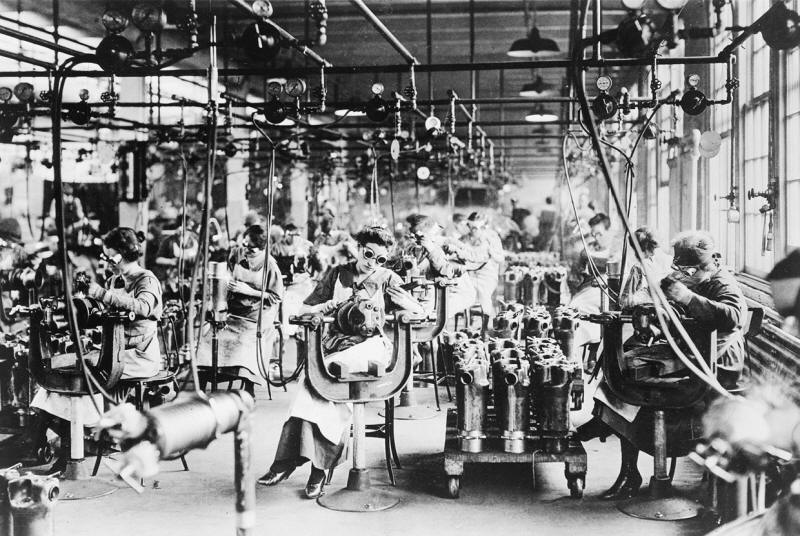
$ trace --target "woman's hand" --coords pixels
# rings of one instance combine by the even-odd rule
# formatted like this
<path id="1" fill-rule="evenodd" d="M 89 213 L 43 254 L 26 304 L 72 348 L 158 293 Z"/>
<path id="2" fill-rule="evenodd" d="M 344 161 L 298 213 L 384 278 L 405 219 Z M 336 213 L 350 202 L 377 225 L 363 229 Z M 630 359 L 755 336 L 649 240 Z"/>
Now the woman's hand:
<path id="1" fill-rule="evenodd" d="M 241 294 L 250 294 L 251 289 L 248 285 L 240 281 L 233 279 L 229 279 L 227 286 L 228 291 Z"/>
<path id="2" fill-rule="evenodd" d="M 387 293 L 394 304 L 401 309 L 416 314 L 424 314 L 424 308 L 409 294 L 401 289 L 391 287 L 387 289 Z"/>
<path id="3" fill-rule="evenodd" d="M 103 287 L 98 284 L 94 282 L 91 282 L 88 287 L 86 294 L 90 297 L 101 301 L 106 291 Z"/>

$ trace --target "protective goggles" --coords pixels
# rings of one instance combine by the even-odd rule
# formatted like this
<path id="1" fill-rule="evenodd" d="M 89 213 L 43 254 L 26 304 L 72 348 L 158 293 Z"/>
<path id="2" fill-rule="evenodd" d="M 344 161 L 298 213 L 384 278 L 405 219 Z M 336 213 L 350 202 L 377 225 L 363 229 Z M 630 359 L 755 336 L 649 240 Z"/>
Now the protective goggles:
<path id="1" fill-rule="evenodd" d="M 378 255 L 371 249 L 366 247 L 362 247 L 363 251 L 363 255 L 365 259 L 375 259 L 376 264 L 383 265 L 387 262 L 388 258 L 382 255 Z"/>

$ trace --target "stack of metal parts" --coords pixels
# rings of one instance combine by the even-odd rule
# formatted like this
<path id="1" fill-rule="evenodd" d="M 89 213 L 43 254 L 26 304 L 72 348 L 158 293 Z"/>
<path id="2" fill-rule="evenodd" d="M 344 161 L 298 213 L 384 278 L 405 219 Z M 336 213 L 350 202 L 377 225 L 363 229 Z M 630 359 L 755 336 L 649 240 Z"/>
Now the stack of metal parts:
<path id="1" fill-rule="evenodd" d="M 53 509 L 59 495 L 59 482 L 56 478 L 49 476 L 41 476 L 30 473 L 22 474 L 18 473 L 18 465 L 10 468 L 0 470 L 0 534 L 9 536 L 36 535 L 55 535 Z"/>
<path id="2" fill-rule="evenodd" d="M 514 302 L 507 305 L 505 309 L 499 312 L 493 321 L 492 337 L 520 339 L 522 324 L 526 308 L 521 304 Z"/>
<path id="3" fill-rule="evenodd" d="M 530 401 L 529 397 L 531 385 L 530 370 L 530 364 L 523 347 L 513 341 L 505 341 L 504 345 L 491 350 L 493 386 L 493 394 L 497 423 L 503 443 L 504 452 L 521 453 L 525 451 L 525 441 L 530 429 Z"/>
<path id="4" fill-rule="evenodd" d="M 566 278 L 567 270 L 562 266 L 551 265 L 551 266 L 516 264 L 508 267 L 503 274 L 503 298 L 506 303 L 517 302 L 527 306 L 535 306 L 541 304 L 545 304 L 551 307 L 556 307 L 561 304 Z"/>
<path id="5" fill-rule="evenodd" d="M 530 337 L 540 338 L 548 335 L 553 324 L 550 314 L 544 306 L 539 305 L 526 307 L 522 320 L 522 327 L 520 339 L 524 340 Z"/>
<path id="6" fill-rule="evenodd" d="M 452 335 L 445 335 L 445 341 L 452 346 L 456 375 L 456 389 L 458 424 L 458 435 L 461 450 L 468 452 L 481 452 L 486 434 L 487 406 L 489 394 L 489 363 L 484 345 L 478 334 L 459 332 Z"/>
<path id="7" fill-rule="evenodd" d="M 543 451 L 550 453 L 561 453 L 567 449 L 570 425 L 571 394 L 573 381 L 581 377 L 581 367 L 575 362 L 566 357 L 555 340 L 547 338 L 529 338 L 526 342 L 526 353 L 530 361 L 531 375 L 532 407 L 539 434 L 542 439 Z"/>
<path id="8" fill-rule="evenodd" d="M 578 356 L 575 355 L 574 342 L 574 338 L 575 332 L 579 324 L 579 312 L 572 308 L 565 306 L 558 306 L 552 314 L 552 336 L 559 344 L 564 355 L 574 360 L 578 360 Z"/>

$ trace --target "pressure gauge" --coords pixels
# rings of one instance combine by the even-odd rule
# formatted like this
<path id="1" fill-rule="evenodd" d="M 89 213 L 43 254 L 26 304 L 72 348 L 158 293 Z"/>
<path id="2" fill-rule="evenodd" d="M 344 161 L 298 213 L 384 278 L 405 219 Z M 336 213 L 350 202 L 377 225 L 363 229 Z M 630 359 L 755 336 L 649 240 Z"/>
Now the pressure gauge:
<path id="1" fill-rule="evenodd" d="M 441 127 L 441 121 L 437 117 L 433 116 L 428 116 L 425 121 L 425 127 L 426 131 L 435 130 L 439 130 Z"/>
<path id="2" fill-rule="evenodd" d="M 13 92 L 17 99 L 21 102 L 31 102 L 34 97 L 34 87 L 30 83 L 24 82 L 20 82 L 14 87 Z"/>
<path id="3" fill-rule="evenodd" d="M 417 170 L 416 174 L 419 181 L 425 181 L 430 177 L 431 173 L 429 168 L 426 166 L 420 166 Z"/>
<path id="4" fill-rule="evenodd" d="M 301 79 L 294 78 L 287 80 L 285 87 L 285 93 L 294 98 L 298 98 L 302 96 L 306 91 L 307 87 L 305 81 Z"/>
<path id="5" fill-rule="evenodd" d="M 143 31 L 150 32 L 160 31 L 166 24 L 166 15 L 162 8 L 153 4 L 144 3 L 134 6 L 131 16 L 133 22 L 136 27 Z"/>
<path id="6" fill-rule="evenodd" d="M 688 82 L 689 86 L 693 87 L 697 87 L 699 85 L 700 81 L 700 76 L 697 74 L 693 74 L 688 77 Z"/>
<path id="7" fill-rule="evenodd" d="M 0 87 L 0 101 L 4 102 L 4 103 L 9 101 L 11 99 L 13 94 L 11 89 L 7 87 Z"/>
<path id="8" fill-rule="evenodd" d="M 604 92 L 608 91 L 611 87 L 613 82 L 611 78 L 607 76 L 599 76 L 596 81 L 596 86 L 599 90 Z"/>
<path id="9" fill-rule="evenodd" d="M 371 92 L 375 95 L 379 95 L 383 93 L 384 89 L 384 85 L 379 82 L 377 82 L 371 85 Z"/>
<path id="10" fill-rule="evenodd" d="M 126 15 L 119 11 L 114 9 L 107 9 L 103 14 L 101 18 L 101 22 L 108 32 L 114 34 L 118 34 L 125 30 L 129 22 L 129 19 Z"/>
<path id="11" fill-rule="evenodd" d="M 88 100 L 90 95 L 88 90 L 86 89 L 81 89 L 79 92 L 79 96 L 80 100 L 84 101 Z"/>
<path id="12" fill-rule="evenodd" d="M 283 84 L 277 81 L 273 81 L 268 84 L 267 89 L 267 93 L 272 96 L 278 97 L 283 91 Z"/>
<path id="13" fill-rule="evenodd" d="M 390 156 L 394 161 L 398 161 L 400 154 L 400 143 L 398 139 L 393 139 L 390 145 Z"/>
<path id="14" fill-rule="evenodd" d="M 271 3 L 267 0 L 255 0 L 252 4 L 252 9 L 254 13 L 258 16 L 264 18 L 268 18 L 272 16 L 273 12 L 273 8 Z"/>

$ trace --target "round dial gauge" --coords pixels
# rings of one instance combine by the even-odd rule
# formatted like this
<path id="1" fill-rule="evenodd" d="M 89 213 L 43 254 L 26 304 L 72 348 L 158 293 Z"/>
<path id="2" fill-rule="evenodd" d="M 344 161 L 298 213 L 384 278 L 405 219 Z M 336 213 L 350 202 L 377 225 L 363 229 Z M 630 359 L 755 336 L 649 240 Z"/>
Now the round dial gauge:
<path id="1" fill-rule="evenodd" d="M 692 87 L 696 87 L 699 85 L 700 81 L 700 76 L 697 74 L 693 74 L 688 77 L 688 84 Z"/>
<path id="2" fill-rule="evenodd" d="M 79 98 L 83 101 L 85 101 L 89 99 L 89 91 L 86 89 L 81 89 L 79 92 Z"/>
<path id="3" fill-rule="evenodd" d="M 134 6 L 131 15 L 132 20 L 135 26 L 141 30 L 150 32 L 162 30 L 166 23 L 166 14 L 158 5 L 144 3 Z"/>
<path id="4" fill-rule="evenodd" d="M 278 96 L 282 93 L 283 89 L 283 85 L 279 82 L 273 81 L 268 84 L 267 89 L 267 93 L 272 96 Z"/>
<path id="5" fill-rule="evenodd" d="M 267 0 L 255 0 L 252 4 L 252 9 L 255 14 L 260 17 L 267 18 L 271 17 L 273 13 L 273 8 L 271 3 Z"/>
<path id="6" fill-rule="evenodd" d="M 7 87 L 0 87 L 0 101 L 7 102 L 11 99 L 13 94 L 11 89 Z"/>
<path id="7" fill-rule="evenodd" d="M 13 92 L 14 94 L 20 102 L 29 102 L 33 100 L 34 96 L 34 87 L 30 83 L 22 82 L 17 84 L 14 88 Z"/>
<path id="8" fill-rule="evenodd" d="M 416 173 L 417 177 L 420 181 L 424 181 L 428 179 L 430 177 L 431 173 L 429 168 L 425 166 L 422 166 L 418 168 Z"/>
<path id="9" fill-rule="evenodd" d="M 371 92 L 375 95 L 380 95 L 384 90 L 384 86 L 381 82 L 377 82 L 371 85 Z"/>
<path id="10" fill-rule="evenodd" d="M 307 87 L 305 81 L 298 79 L 295 78 L 287 80 L 285 87 L 285 91 L 290 97 L 298 98 L 303 95 L 306 91 Z"/>
<path id="11" fill-rule="evenodd" d="M 429 116 L 425 121 L 425 129 L 428 130 L 436 129 L 437 130 L 441 128 L 441 121 L 437 117 L 433 116 Z"/>
<path id="12" fill-rule="evenodd" d="M 392 159 L 396 161 L 399 159 L 400 153 L 400 144 L 399 140 L 395 139 L 391 141 L 390 148 L 390 154 Z"/>
<path id="13" fill-rule="evenodd" d="M 120 33 L 125 30 L 129 22 L 129 18 L 124 14 L 117 10 L 113 9 L 107 9 L 103 14 L 101 18 L 101 22 L 108 32 L 116 34 Z"/>
<path id="14" fill-rule="evenodd" d="M 601 91 L 607 91 L 611 88 L 612 84 L 612 79 L 607 76 L 600 76 L 596 81 L 596 87 Z"/>

